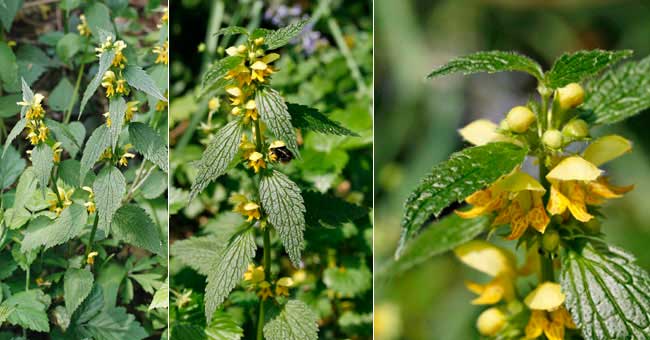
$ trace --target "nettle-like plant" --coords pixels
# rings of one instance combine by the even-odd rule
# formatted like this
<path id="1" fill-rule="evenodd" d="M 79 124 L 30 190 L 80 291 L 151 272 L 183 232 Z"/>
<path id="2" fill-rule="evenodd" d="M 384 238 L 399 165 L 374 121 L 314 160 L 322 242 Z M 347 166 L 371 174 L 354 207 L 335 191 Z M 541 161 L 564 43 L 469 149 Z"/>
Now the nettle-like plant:
<path id="1" fill-rule="evenodd" d="M 22 73 L 22 98 L 18 103 L 20 114 L 4 142 L 1 170 L 4 186 L 0 194 L 0 262 L 3 267 L 0 274 L 0 313 L 1 337 L 12 337 L 20 329 L 24 338 L 43 338 L 47 333 L 51 339 L 140 339 L 165 332 L 167 300 L 167 225 L 160 222 L 166 217 L 167 149 L 165 140 L 167 113 L 163 91 L 166 87 L 166 59 L 156 58 L 164 51 L 146 46 L 146 40 L 158 38 L 164 48 L 167 34 L 166 13 L 153 13 L 160 22 L 160 30 L 140 40 L 125 27 L 118 31 L 115 26 L 116 11 L 97 1 L 81 7 L 67 2 L 66 17 L 73 15 L 66 25 L 77 29 L 58 37 L 56 57 L 71 68 L 78 67 L 76 87 L 63 76 L 47 97 L 29 87 L 41 75 Z M 77 117 L 81 118 L 85 108 L 92 107 L 93 114 L 86 114 L 84 122 L 70 122 L 81 82 L 86 76 L 86 65 L 93 73 L 82 97 Z M 43 87 L 62 73 L 51 72 L 33 87 Z M 31 163 L 29 167 L 12 144 L 23 150 Z M 86 131 L 98 123 L 86 139 Z M 146 72 L 137 64 L 150 65 Z M 72 43 L 75 51 L 66 50 Z M 106 91 L 96 91 L 101 86 Z"/>
<path id="2" fill-rule="evenodd" d="M 408 268 L 430 257 L 452 249 L 460 261 L 492 278 L 486 283 L 467 282 L 467 288 L 478 295 L 471 303 L 487 307 L 477 319 L 477 328 L 483 337 L 493 339 L 650 339 L 650 275 L 636 264 L 633 255 L 606 243 L 600 226 L 605 217 L 600 211 L 600 205 L 626 194 L 633 186 L 618 187 L 612 185 L 600 166 L 632 150 L 631 142 L 618 135 L 590 136 L 590 128 L 619 122 L 650 107 L 650 59 L 627 63 L 598 75 L 610 66 L 631 55 L 631 51 L 609 51 L 595 50 L 563 54 L 546 73 L 538 63 L 520 54 L 496 51 L 478 53 L 456 59 L 432 72 L 429 78 L 460 72 L 466 74 L 482 72 L 519 71 L 528 73 L 537 79 L 539 98 L 511 109 L 499 124 L 484 120 L 476 120 L 460 130 L 462 137 L 474 146 L 453 154 L 449 160 L 436 166 L 406 201 L 402 235 L 396 256 L 396 268 Z M 514 253 L 486 240 L 474 240 L 485 233 L 513 241 L 526 252 L 526 263 L 518 268 Z M 422 227 L 455 202 L 464 200 L 472 207 L 468 209 L 461 208 L 428 229 Z M 539 170 L 528 173 L 529 167 L 522 162 L 530 156 Z"/>
<path id="3" fill-rule="evenodd" d="M 196 166 L 197 170 L 190 197 L 195 197 L 222 175 L 230 172 L 239 183 L 239 192 L 231 194 L 229 199 L 235 213 L 242 215 L 246 220 L 234 216 L 234 221 L 241 220 L 232 229 L 228 226 L 233 218 L 224 212 L 219 220 L 217 237 L 210 236 L 196 237 L 173 243 L 172 254 L 207 277 L 204 300 L 205 304 L 205 319 L 210 328 L 230 334 L 237 339 L 242 336 L 242 328 L 221 309 L 225 305 L 258 306 L 250 308 L 257 332 L 245 338 L 270 339 L 318 339 L 317 316 L 309 305 L 296 297 L 296 275 L 281 276 L 281 264 L 286 262 L 279 253 L 272 259 L 272 247 L 275 234 L 286 250 L 290 263 L 297 269 L 302 267 L 302 252 L 305 245 L 306 209 L 301 187 L 286 174 L 291 167 L 292 160 L 301 157 L 295 128 L 343 136 L 355 134 L 314 109 L 301 105 L 285 103 L 283 98 L 269 83 L 276 70 L 273 64 L 280 58 L 279 54 L 271 52 L 285 45 L 301 32 L 308 21 L 304 20 L 276 30 L 256 29 L 251 32 L 241 27 L 231 27 L 220 30 L 217 35 L 243 35 L 243 43 L 224 49 L 227 56 L 215 62 L 205 74 L 203 81 L 204 94 L 226 91 L 227 103 L 220 103 L 216 97 L 210 100 L 207 126 L 211 126 L 212 114 L 221 108 L 228 112 L 229 121 L 209 138 L 210 142 Z M 172 327 L 173 336 L 185 337 L 191 324 L 184 325 L 180 319 L 177 327 Z M 338 200 L 342 215 L 353 205 Z M 177 304 L 187 304 L 190 296 L 177 296 Z M 261 258 L 256 261 L 258 235 L 261 239 Z M 239 284 L 244 289 L 237 294 L 230 294 Z M 326 211 L 335 207 L 319 206 L 314 208 Z"/>

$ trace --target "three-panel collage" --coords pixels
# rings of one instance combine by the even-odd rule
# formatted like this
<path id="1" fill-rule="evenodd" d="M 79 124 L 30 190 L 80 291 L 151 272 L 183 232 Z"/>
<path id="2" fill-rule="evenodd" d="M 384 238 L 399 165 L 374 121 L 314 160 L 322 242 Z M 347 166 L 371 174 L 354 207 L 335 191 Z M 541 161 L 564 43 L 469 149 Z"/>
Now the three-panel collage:
<path id="1" fill-rule="evenodd" d="M 149 0 L 0 0 L 0 340 L 650 340 L 650 152 L 650 3 L 644 0 Z"/>

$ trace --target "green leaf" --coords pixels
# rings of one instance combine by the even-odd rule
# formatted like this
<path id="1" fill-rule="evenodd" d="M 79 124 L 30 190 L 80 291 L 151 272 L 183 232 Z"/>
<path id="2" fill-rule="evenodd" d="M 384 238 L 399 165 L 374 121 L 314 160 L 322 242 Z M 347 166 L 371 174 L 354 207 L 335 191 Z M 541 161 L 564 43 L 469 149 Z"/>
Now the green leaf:
<path id="1" fill-rule="evenodd" d="M 228 71 L 232 70 L 243 62 L 244 58 L 240 56 L 228 56 L 213 63 L 211 67 L 204 74 L 202 82 L 202 90 L 200 96 L 202 96 L 209 92 L 215 92 L 220 90 L 231 81 L 224 79 L 224 77 Z"/>
<path id="2" fill-rule="evenodd" d="M 150 217 L 143 209 L 136 205 L 132 204 L 128 204 L 121 207 L 115 212 L 111 226 L 113 235 L 117 239 L 147 250 L 153 253 L 161 255 L 162 248 L 162 244 L 159 230 Z"/>
<path id="3" fill-rule="evenodd" d="M 122 198 L 126 192 L 126 181 L 120 170 L 113 166 L 106 166 L 101 171 L 97 177 L 93 185 L 93 190 L 99 219 L 98 226 L 108 233 L 111 229 L 111 222 L 115 213 L 120 207 Z"/>
<path id="4" fill-rule="evenodd" d="M 7 118 L 15 116 L 20 110 L 19 105 L 18 107 L 17 102 L 21 100 L 21 96 L 18 94 L 11 94 L 13 95 L 0 96 L 0 118 Z"/>
<path id="5" fill-rule="evenodd" d="M 289 300 L 281 313 L 274 319 L 267 323 L 264 327 L 264 335 L 266 340 L 318 340 L 318 327 L 317 325 L 318 317 L 304 302 L 297 300 Z"/>
<path id="6" fill-rule="evenodd" d="M 528 73 L 539 80 L 543 79 L 543 74 L 541 66 L 533 60 L 523 55 L 514 52 L 496 51 L 488 51 L 486 52 L 479 52 L 454 59 L 446 64 L 435 69 L 426 77 L 430 79 L 436 77 L 460 72 L 465 75 L 484 72 L 491 73 L 510 71 L 519 71 Z"/>
<path id="7" fill-rule="evenodd" d="M 594 124 L 610 124 L 618 122 L 633 116 L 650 107 L 650 56 L 636 62 L 629 62 L 619 67 L 607 71 L 600 78 L 587 83 L 586 90 L 587 97 L 581 108 L 586 110 L 585 119 Z"/>
<path id="8" fill-rule="evenodd" d="M 330 119 L 326 116 L 318 111 L 317 109 L 298 104 L 286 103 L 287 109 L 291 116 L 291 123 L 295 128 L 299 128 L 305 131 L 313 131 L 326 134 L 345 136 L 359 136 L 358 134 L 344 127 L 339 123 Z"/>
<path id="9" fill-rule="evenodd" d="M 196 237 L 191 237 L 186 239 L 175 241 L 172 245 L 170 250 L 172 255 L 176 259 L 189 266 L 201 274 L 207 276 L 210 272 L 213 259 L 217 258 L 225 247 L 225 242 L 219 237 L 211 235 L 210 236 Z"/>
<path id="10" fill-rule="evenodd" d="M 291 122 L 291 117 L 288 111 L 285 102 L 278 92 L 271 88 L 267 87 L 263 87 L 256 91 L 255 102 L 262 121 L 266 123 L 269 130 L 276 138 L 283 141 L 291 152 L 298 158 L 300 158 L 295 129 Z"/>
<path id="11" fill-rule="evenodd" d="M 148 309 L 150 310 L 160 308 L 168 308 L 169 304 L 169 283 L 167 279 L 163 284 L 156 292 L 153 297 Z"/>
<path id="12" fill-rule="evenodd" d="M 86 132 L 84 125 L 80 122 L 76 121 L 68 124 L 64 124 L 50 119 L 46 119 L 46 124 L 55 136 L 57 141 L 61 143 L 62 147 L 69 153 L 73 159 L 81 149 Z"/>
<path id="13" fill-rule="evenodd" d="M 75 203 L 64 209 L 60 216 L 53 221 L 42 215 L 31 221 L 28 227 L 25 231 L 25 236 L 22 242 L 21 252 L 26 252 L 43 245 L 45 250 L 65 242 L 78 236 L 82 232 L 87 220 L 87 215 L 85 207 Z"/>
<path id="14" fill-rule="evenodd" d="M 96 340 L 119 340 L 123 339 L 138 340 L 146 338 L 148 335 L 142 326 L 136 321 L 134 316 L 127 313 L 125 308 L 121 307 L 113 307 L 102 311 L 84 324 L 79 326 L 77 329 L 79 335 Z"/>
<path id="15" fill-rule="evenodd" d="M 7 32 L 11 30 L 12 24 L 16 15 L 23 4 L 23 0 L 4 0 L 5 4 L 6 4 L 6 8 L 0 11 L 0 22 L 2 22 L 4 28 Z"/>
<path id="16" fill-rule="evenodd" d="M 231 314 L 223 311 L 217 311 L 205 329 L 205 334 L 207 335 L 207 339 L 212 340 L 240 340 L 243 336 L 243 330 L 237 323 Z"/>
<path id="17" fill-rule="evenodd" d="M 229 26 L 231 27 L 227 27 L 219 29 L 214 35 L 214 36 L 225 35 L 223 36 L 232 35 L 243 34 L 248 35 L 249 33 L 247 29 L 243 27 L 237 26 Z"/>
<path id="18" fill-rule="evenodd" d="M 259 187 L 261 203 L 262 207 L 268 216 L 268 220 L 271 224 L 278 232 L 280 238 L 292 262 L 296 267 L 300 267 L 301 257 L 301 252 L 304 247 L 305 211 L 304 202 L 300 192 L 300 188 L 284 174 L 276 170 L 272 170 L 262 176 Z"/>
<path id="19" fill-rule="evenodd" d="M 11 49 L 3 40 L 0 44 L 0 68 L 3 72 L 0 72 L 0 80 L 5 90 L 10 91 L 18 87 L 18 66 L 16 61 L 16 57 Z"/>
<path id="20" fill-rule="evenodd" d="M 233 159 L 237 152 L 243 132 L 243 128 L 239 121 L 235 120 L 228 123 L 217 132 L 215 138 L 207 147 L 197 165 L 198 171 L 196 179 L 192 186 L 190 200 L 206 188 L 208 184 L 215 180 L 219 177 L 224 174 L 229 164 Z"/>
<path id="21" fill-rule="evenodd" d="M 4 154 L 13 141 L 24 129 L 26 125 L 27 121 L 27 120 L 23 118 L 18 121 L 10 131 L 5 142 L 3 153 Z"/>
<path id="22" fill-rule="evenodd" d="M 359 268 L 339 267 L 328 267 L 323 273 L 323 282 L 327 288 L 345 297 L 350 298 L 355 297 L 365 292 L 372 287 L 372 274 L 364 263 Z"/>
<path id="23" fill-rule="evenodd" d="M 155 164 L 166 173 L 168 170 L 168 151 L 166 143 L 160 135 L 150 127 L 145 124 L 137 122 L 129 123 L 129 137 L 135 149 L 144 156 L 144 158 Z"/>
<path id="24" fill-rule="evenodd" d="M 20 227 L 28 221 L 31 215 L 25 208 L 26 203 L 36 190 L 37 186 L 37 182 L 34 176 L 33 168 L 29 167 L 22 174 L 19 179 L 16 190 L 13 207 L 6 210 L 4 218 L 7 225 L 12 229 L 16 229 Z"/>
<path id="25" fill-rule="evenodd" d="M 475 238 L 487 229 L 490 223 L 489 219 L 484 216 L 471 219 L 464 219 L 453 213 L 424 230 L 417 236 L 406 243 L 398 260 L 388 266 L 386 271 L 393 275 L 410 269 L 436 256 L 453 249 Z"/>
<path id="26" fill-rule="evenodd" d="M 141 185 L 139 190 L 144 198 L 150 200 L 160 197 L 167 189 L 168 181 L 168 175 L 157 169 L 153 169 L 151 173 L 145 180 L 143 184 Z"/>
<path id="27" fill-rule="evenodd" d="M 29 85 L 25 80 L 24 78 L 21 78 L 21 85 L 22 101 L 30 103 L 34 98 L 34 94 Z M 28 106 L 22 106 L 20 112 L 20 116 L 21 118 L 25 118 L 26 113 L 29 108 Z"/>
<path id="28" fill-rule="evenodd" d="M 512 144 L 500 142 L 465 149 L 451 155 L 450 159 L 437 165 L 432 169 L 431 174 L 424 178 L 406 201 L 404 217 L 402 221 L 402 233 L 396 256 L 398 258 L 406 242 L 415 235 L 430 218 L 439 216 L 443 209 L 456 202 L 460 202 L 473 193 L 484 188 L 510 172 L 525 159 L 528 150 Z"/>
<path id="29" fill-rule="evenodd" d="M 212 320 L 215 311 L 223 302 L 237 284 L 243 279 L 243 275 L 254 256 L 257 247 L 255 241 L 253 230 L 249 229 L 241 233 L 233 238 L 229 245 L 220 252 L 219 256 L 211 260 L 212 266 L 208 274 L 205 292 L 205 310 L 206 320 Z"/>
<path id="30" fill-rule="evenodd" d="M 556 60 L 552 68 L 545 75 L 545 81 L 546 85 L 553 89 L 562 87 L 575 82 L 580 82 L 589 77 L 598 73 L 621 60 L 631 56 L 633 52 L 630 50 L 616 51 L 593 50 L 589 51 L 581 51 L 573 53 L 565 53 Z"/>
<path id="31" fill-rule="evenodd" d="M 14 148 L 10 146 L 6 153 L 0 159 L 0 191 L 9 187 L 16 181 L 24 169 L 25 169 L 26 163 L 24 159 L 22 159 L 20 153 Z"/>
<path id="32" fill-rule="evenodd" d="M 104 31 L 110 32 L 114 37 L 113 25 L 110 14 L 109 8 L 101 2 L 95 2 L 85 9 L 84 12 L 90 29 L 93 37 L 98 37 L 102 41 L 103 41 L 101 33 Z"/>
<path id="33" fill-rule="evenodd" d="M 61 79 L 54 89 L 53 89 L 48 98 L 48 106 L 52 109 L 56 111 L 63 112 L 68 109 L 69 102 L 72 97 L 77 95 L 74 92 L 74 87 L 70 81 L 66 77 L 62 77 Z"/>
<path id="34" fill-rule="evenodd" d="M 32 151 L 32 163 L 35 174 L 40 186 L 43 197 L 44 199 L 48 188 L 48 184 L 51 176 L 51 172 L 54 164 L 53 161 L 54 154 L 50 146 L 44 143 L 41 143 L 35 147 Z"/>
<path id="35" fill-rule="evenodd" d="M 20 326 L 27 329 L 39 332 L 49 332 L 50 328 L 46 311 L 51 302 L 51 297 L 43 292 L 43 291 L 36 289 L 20 292 L 13 295 L 4 301 L 0 306 L 7 308 L 13 308 L 13 312 L 8 316 L 7 320 L 10 324 Z"/>
<path id="36" fill-rule="evenodd" d="M 90 293 L 92 289 L 94 280 L 93 274 L 89 270 L 73 268 L 68 268 L 64 276 L 64 292 L 65 304 L 68 315 L 72 315 Z"/>
<path id="37" fill-rule="evenodd" d="M 286 26 L 276 30 L 266 30 L 264 36 L 264 44 L 269 50 L 273 50 L 281 47 L 287 44 L 301 33 L 306 25 L 309 23 L 309 19 L 304 19 L 294 23 Z"/>
<path id="38" fill-rule="evenodd" d="M 124 72 L 124 77 L 130 86 L 139 90 L 149 95 L 154 97 L 159 100 L 166 102 L 168 101 L 161 92 L 152 78 L 140 67 L 136 65 L 128 65 Z"/>
<path id="39" fill-rule="evenodd" d="M 83 183 L 80 182 L 80 163 L 78 160 L 68 159 L 61 162 L 58 167 L 58 176 L 63 182 L 69 186 L 74 187 L 78 187 L 87 186 L 92 187 L 96 177 L 94 173 L 87 175 Z"/>
<path id="40" fill-rule="evenodd" d="M 110 130 L 105 125 L 101 125 L 93 131 L 86 143 L 80 163 L 80 183 L 83 183 L 87 173 L 94 165 L 106 148 L 111 147 Z"/>
<path id="41" fill-rule="evenodd" d="M 328 227 L 339 226 L 345 223 L 353 221 L 361 217 L 368 215 L 369 211 L 365 208 L 348 202 L 340 198 L 333 196 L 313 191 L 307 191 L 302 193 L 305 202 L 306 212 L 305 218 L 307 226 L 314 227 Z M 327 206 L 327 210 L 322 208 Z"/>
<path id="42" fill-rule="evenodd" d="M 590 340 L 613 339 L 650 339 L 650 275 L 635 263 L 635 258 L 621 249 L 601 243 L 589 243 L 579 250 L 570 250 L 564 258 L 560 278 L 562 290 L 566 295 L 566 306 L 585 339 Z"/>
<path id="43" fill-rule="evenodd" d="M 84 92 L 81 103 L 78 117 L 81 117 L 82 114 L 86 105 L 90 99 L 96 91 L 100 84 L 103 76 L 108 69 L 111 65 L 115 57 L 115 50 L 110 50 L 102 53 L 99 59 L 99 64 L 97 72 L 89 84 Z"/>
<path id="44" fill-rule="evenodd" d="M 56 49 L 56 54 L 63 62 L 68 63 L 78 52 L 82 50 L 83 46 L 83 42 L 84 38 L 79 35 L 75 33 L 67 33 L 57 42 Z"/>

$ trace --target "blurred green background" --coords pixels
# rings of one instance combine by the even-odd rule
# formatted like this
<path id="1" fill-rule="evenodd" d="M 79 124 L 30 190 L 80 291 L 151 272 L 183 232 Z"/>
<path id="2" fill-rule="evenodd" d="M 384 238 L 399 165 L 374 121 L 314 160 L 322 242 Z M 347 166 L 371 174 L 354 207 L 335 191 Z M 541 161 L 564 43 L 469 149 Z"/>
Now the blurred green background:
<path id="1" fill-rule="evenodd" d="M 405 1 L 375 0 L 375 222 L 375 297 L 375 338 L 379 340 L 406 339 L 479 339 L 474 325 L 481 308 L 470 305 L 472 294 L 465 289 L 463 282 L 471 273 L 449 254 L 432 260 L 403 274 L 393 275 L 385 270 L 393 255 L 399 235 L 404 200 L 433 166 L 464 146 L 456 130 L 480 116 L 497 122 L 511 107 L 523 104 L 535 91 L 536 84 L 533 78 L 523 74 L 509 73 L 463 77 L 455 76 L 426 81 L 425 76 L 435 67 L 454 57 L 482 50 L 514 50 L 536 59 L 547 69 L 561 53 L 584 49 L 634 49 L 636 60 L 650 54 L 650 2 L 614 0 L 527 0 L 411 0 Z M 642 267 L 650 269 L 650 253 L 645 251 L 650 243 L 650 200 L 645 199 L 650 191 L 650 140 L 647 136 L 650 115 L 644 114 L 617 125 L 591 131 L 596 137 L 605 133 L 618 133 L 634 141 L 635 147 L 632 153 L 612 162 L 607 169 L 616 184 L 636 184 L 636 189 L 623 198 L 609 202 L 603 211 L 609 219 L 602 225 L 608 241 L 627 249 L 637 256 Z"/>

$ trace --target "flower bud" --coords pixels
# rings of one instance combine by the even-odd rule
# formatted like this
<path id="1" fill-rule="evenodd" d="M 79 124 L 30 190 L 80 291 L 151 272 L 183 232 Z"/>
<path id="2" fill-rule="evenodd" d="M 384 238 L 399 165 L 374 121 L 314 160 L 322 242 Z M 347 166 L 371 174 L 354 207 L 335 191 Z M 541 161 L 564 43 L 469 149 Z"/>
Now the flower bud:
<path id="1" fill-rule="evenodd" d="M 595 218 L 592 218 L 591 220 L 583 224 L 585 232 L 590 233 L 588 234 L 596 235 L 600 233 L 602 222 Z"/>
<path id="2" fill-rule="evenodd" d="M 477 320 L 476 324 L 479 331 L 481 335 L 486 336 L 495 336 L 504 326 L 506 321 L 504 313 L 496 307 L 493 307 L 488 309 L 481 313 Z"/>
<path id="3" fill-rule="evenodd" d="M 565 125 L 562 130 L 563 135 L 569 137 L 573 139 L 581 139 L 587 137 L 589 134 L 589 126 L 584 120 L 580 119 L 574 119 Z"/>
<path id="4" fill-rule="evenodd" d="M 570 83 L 564 87 L 557 89 L 556 96 L 558 102 L 561 109 L 565 110 L 576 107 L 583 103 L 584 99 L 584 91 L 580 84 L 576 83 Z"/>
<path id="5" fill-rule="evenodd" d="M 509 113 L 507 114 L 506 121 L 511 131 L 518 133 L 522 133 L 528 130 L 529 126 L 535 121 L 535 116 L 533 112 L 528 108 L 524 106 L 518 106 L 511 109 Z"/>
<path id="6" fill-rule="evenodd" d="M 562 147 L 563 141 L 563 137 L 561 132 L 557 130 L 548 130 L 543 134 L 542 139 L 542 143 L 543 141 L 544 145 L 552 149 L 558 149 Z"/>
<path id="7" fill-rule="evenodd" d="M 542 240 L 543 249 L 549 252 L 554 252 L 557 248 L 559 245 L 560 241 L 560 237 L 558 232 L 555 229 L 551 229 L 546 231 L 543 235 Z"/>

